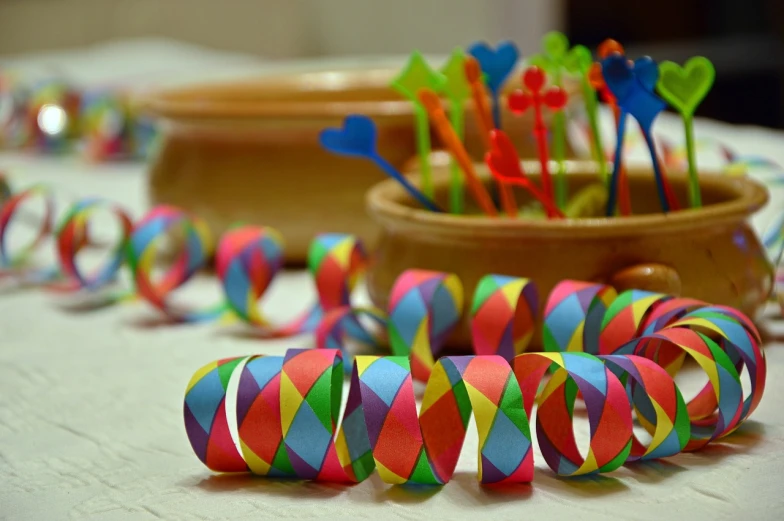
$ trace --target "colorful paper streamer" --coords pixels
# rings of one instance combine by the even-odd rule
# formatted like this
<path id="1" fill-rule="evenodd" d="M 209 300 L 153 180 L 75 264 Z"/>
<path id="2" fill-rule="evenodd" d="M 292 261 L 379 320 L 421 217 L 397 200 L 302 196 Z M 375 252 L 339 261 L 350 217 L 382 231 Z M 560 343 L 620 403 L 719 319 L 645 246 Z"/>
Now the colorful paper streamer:
<path id="1" fill-rule="evenodd" d="M 267 476 L 343 482 L 362 482 L 375 468 L 386 484 L 444 484 L 452 477 L 473 412 L 479 439 L 479 478 L 482 483 L 524 483 L 533 480 L 533 458 L 529 422 L 534 403 L 538 404 L 536 421 L 537 439 L 547 465 L 560 476 L 573 476 L 609 472 L 630 461 L 660 458 L 699 448 L 734 431 L 754 411 L 762 396 L 767 371 L 758 333 L 750 320 L 736 310 L 641 291 L 627 291 L 614 298 L 614 292 L 601 285 L 568 281 L 557 286 L 549 296 L 544 322 L 567 324 L 567 334 L 556 340 L 559 352 L 523 353 L 508 359 L 515 338 L 525 343 L 537 307 L 534 287 L 528 280 L 492 275 L 480 281 L 471 311 L 475 349 L 489 354 L 444 357 L 432 362 L 419 414 L 413 390 L 415 342 L 430 343 L 431 350 L 459 319 L 454 313 L 462 299 L 462 288 L 454 275 L 417 271 L 404 273 L 392 293 L 388 326 L 417 333 L 396 341 L 410 348 L 411 356 L 357 356 L 354 361 L 345 413 L 339 423 L 343 355 L 336 349 L 290 350 L 285 357 L 250 357 L 216 361 L 198 370 L 187 387 L 184 408 L 186 431 L 197 456 L 214 472 L 247 471 Z M 687 404 L 672 377 L 681 365 L 662 362 L 681 359 L 691 354 L 709 377 L 705 388 Z M 574 404 L 579 395 L 587 412 L 591 440 L 585 456 L 579 451 L 572 427 Z M 228 382 L 235 373 L 240 377 L 235 412 L 225 409 Z M 633 434 L 632 411 L 652 437 L 646 446 Z M 752 386 L 745 396 L 739 379 L 745 367 Z M 233 439 L 229 426 L 236 414 L 239 440 Z M 603 352 L 598 356 L 584 351 L 591 346 Z M 540 391 L 547 371 L 556 368 Z M 663 325 L 653 333 L 646 330 L 650 326 Z M 526 325 L 515 327 L 517 316 Z M 488 305 L 498 312 L 483 312 Z"/>

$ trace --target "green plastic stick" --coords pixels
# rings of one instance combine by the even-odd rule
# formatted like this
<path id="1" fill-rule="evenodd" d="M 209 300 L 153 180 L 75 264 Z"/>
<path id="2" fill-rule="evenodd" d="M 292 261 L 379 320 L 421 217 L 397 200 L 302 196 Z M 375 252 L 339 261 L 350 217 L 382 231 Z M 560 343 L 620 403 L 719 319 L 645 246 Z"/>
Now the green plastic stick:
<path id="1" fill-rule="evenodd" d="M 550 31 L 542 38 L 543 53 L 530 58 L 531 64 L 540 67 L 551 77 L 553 85 L 562 87 L 562 70 L 566 67 L 569 47 L 569 40 L 564 34 L 557 31 Z M 556 178 L 555 193 L 556 203 L 559 209 L 563 209 L 566 202 L 565 155 L 566 123 L 565 114 L 559 112 L 553 116 L 553 159 L 559 164 Z"/>
<path id="2" fill-rule="evenodd" d="M 462 49 L 456 48 L 441 71 L 446 79 L 444 91 L 450 103 L 450 121 L 458 137 L 462 140 L 464 135 L 464 111 L 465 103 L 471 94 L 470 86 L 466 78 L 464 70 L 465 53 Z M 452 158 L 450 165 L 450 212 L 460 215 L 464 210 L 464 178 L 456 161 Z"/>
<path id="3" fill-rule="evenodd" d="M 608 184 L 610 178 L 607 167 L 598 119 L 598 104 L 597 95 L 590 82 L 588 76 L 592 63 L 592 56 L 590 51 L 586 46 L 576 45 L 571 50 L 567 58 L 566 68 L 569 72 L 576 75 L 580 78 L 582 91 L 592 136 L 591 148 L 595 160 L 598 164 L 599 174 L 603 183 Z"/>
<path id="4" fill-rule="evenodd" d="M 446 80 L 443 75 L 432 69 L 427 63 L 419 51 L 414 51 L 402 71 L 392 82 L 390 86 L 412 102 L 414 110 L 417 150 L 419 157 L 420 173 L 422 181 L 422 189 L 426 196 L 433 199 L 434 193 L 429 157 L 431 150 L 429 121 L 427 113 L 419 101 L 417 96 L 419 89 L 428 88 L 440 93 L 443 89 Z"/>
<path id="5" fill-rule="evenodd" d="M 697 208 L 701 207 L 701 194 L 696 163 L 696 157 L 694 140 L 693 117 L 684 114 L 683 117 L 687 153 L 688 157 L 689 179 L 689 192 L 690 204 L 692 208 Z"/>

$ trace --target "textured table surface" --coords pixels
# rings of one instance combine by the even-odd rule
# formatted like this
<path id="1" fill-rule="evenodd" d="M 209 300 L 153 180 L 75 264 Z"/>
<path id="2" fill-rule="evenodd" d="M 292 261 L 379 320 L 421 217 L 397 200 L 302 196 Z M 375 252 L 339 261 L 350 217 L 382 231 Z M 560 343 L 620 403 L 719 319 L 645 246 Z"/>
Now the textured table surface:
<path id="1" fill-rule="evenodd" d="M 216 325 L 156 326 L 151 309 L 137 302 L 88 313 L 74 311 L 60 298 L 35 289 L 0 293 L 0 520 L 168 520 L 335 519 L 506 519 L 708 519 L 765 519 L 778 517 L 784 507 L 780 478 L 784 462 L 784 378 L 784 345 L 767 344 L 769 379 L 765 397 L 752 418 L 736 434 L 695 454 L 681 455 L 659 462 L 630 466 L 604 477 L 577 480 L 557 479 L 537 453 L 535 482 L 531 485 L 504 489 L 481 488 L 476 481 L 476 433 L 470 430 L 454 479 L 443 488 L 411 490 L 385 486 L 377 476 L 353 487 L 274 482 L 243 476 L 218 476 L 207 470 L 192 453 L 182 425 L 182 401 L 185 386 L 194 370 L 213 359 L 252 353 L 283 353 L 286 348 L 312 345 L 308 337 L 265 343 L 237 336 L 232 328 Z M 74 158 L 40 158 L 14 153 L 0 153 L 0 168 L 10 172 L 15 187 L 41 181 L 51 185 L 63 200 L 94 194 L 116 199 L 139 216 L 145 206 L 144 165 L 87 165 Z M 784 160 L 782 134 L 767 130 L 738 128 L 702 122 L 697 131 L 732 144 L 737 151 Z M 292 316 L 314 296 L 309 280 L 304 273 L 288 273 L 276 282 L 269 297 L 273 317 Z M 211 280 L 199 280 L 189 295 L 206 301 L 219 295 Z M 776 191 L 772 206 L 755 221 L 761 229 L 781 204 Z M 686 385 L 695 385 L 698 375 L 688 375 Z M 673 134 L 677 137 L 677 125 L 669 120 Z"/>

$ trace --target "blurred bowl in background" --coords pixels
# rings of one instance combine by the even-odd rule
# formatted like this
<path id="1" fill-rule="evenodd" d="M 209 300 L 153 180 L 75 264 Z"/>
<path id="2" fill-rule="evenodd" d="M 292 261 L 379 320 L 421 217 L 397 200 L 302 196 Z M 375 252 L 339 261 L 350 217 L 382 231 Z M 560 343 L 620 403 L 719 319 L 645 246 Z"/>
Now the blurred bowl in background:
<path id="1" fill-rule="evenodd" d="M 398 69 L 354 69 L 284 74 L 239 82 L 210 84 L 151 93 L 139 102 L 145 111 L 161 120 L 162 145 L 152 160 L 149 179 L 149 193 L 151 204 L 171 204 L 196 214 L 205 219 L 216 237 L 236 222 L 269 226 L 279 229 L 286 242 L 286 259 L 289 264 L 304 264 L 308 246 L 315 235 L 324 231 L 354 234 L 371 246 L 376 242 L 377 226 L 364 212 L 365 191 L 385 176 L 369 162 L 331 155 L 320 148 L 317 137 L 324 127 L 339 126 L 345 116 L 358 112 L 374 119 L 378 127 L 378 153 L 399 169 L 416 154 L 412 105 L 388 86 Z M 503 115 L 504 126 L 524 156 L 535 155 L 535 143 L 531 137 L 533 125 L 531 114 L 518 118 L 505 111 Z M 466 114 L 466 146 L 476 159 L 482 159 L 483 148 L 470 106 Z M 434 148 L 440 147 L 433 135 Z"/>

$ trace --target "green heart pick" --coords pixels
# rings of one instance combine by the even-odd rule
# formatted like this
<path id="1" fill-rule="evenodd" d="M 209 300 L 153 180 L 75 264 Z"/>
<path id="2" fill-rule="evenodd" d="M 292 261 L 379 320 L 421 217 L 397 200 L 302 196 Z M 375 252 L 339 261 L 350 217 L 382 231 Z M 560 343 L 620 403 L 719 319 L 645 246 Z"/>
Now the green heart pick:
<path id="1" fill-rule="evenodd" d="M 686 118 L 691 118 L 699 105 L 711 89 L 715 79 L 715 70 L 711 61 L 704 57 L 698 56 L 689 59 L 683 68 L 675 62 L 665 61 L 659 64 L 659 77 L 657 88 L 662 97 L 674 108 Z"/>
<path id="2" fill-rule="evenodd" d="M 698 56 L 688 60 L 683 68 L 672 61 L 664 61 L 659 66 L 659 79 L 657 83 L 657 88 L 662 97 L 681 114 L 684 124 L 689 171 L 689 192 L 690 204 L 692 208 L 701 207 L 701 197 L 694 141 L 693 116 L 696 109 L 710 90 L 715 80 L 715 70 L 713 64 L 707 58 Z"/>

